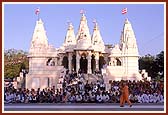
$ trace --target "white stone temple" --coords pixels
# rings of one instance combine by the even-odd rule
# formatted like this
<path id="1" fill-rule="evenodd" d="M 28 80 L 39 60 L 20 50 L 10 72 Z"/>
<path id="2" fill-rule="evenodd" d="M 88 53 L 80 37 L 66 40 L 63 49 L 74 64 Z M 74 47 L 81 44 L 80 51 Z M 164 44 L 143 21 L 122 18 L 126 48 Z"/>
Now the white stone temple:
<path id="1" fill-rule="evenodd" d="M 138 60 L 139 54 L 135 35 L 133 30 L 131 24 L 127 18 L 124 23 L 119 44 L 113 45 L 105 45 L 102 38 L 98 24 L 95 20 L 94 25 L 93 33 L 91 35 L 87 23 L 87 19 L 84 12 L 81 17 L 79 26 L 76 36 L 75 34 L 73 25 L 70 22 L 69 24 L 65 38 L 64 43 L 58 48 L 53 47 L 53 46 L 48 44 L 48 39 L 46 35 L 46 31 L 45 30 L 43 21 L 41 19 L 37 20 L 32 39 L 28 56 L 29 60 L 29 72 L 26 77 L 26 88 L 35 88 L 33 89 L 50 87 L 54 86 L 58 87 L 60 79 L 64 76 L 66 68 L 71 72 L 74 71 L 78 72 L 79 70 L 86 75 L 94 76 L 94 72 L 100 70 L 103 76 L 104 82 L 108 84 L 110 80 L 141 80 L 149 75 L 144 71 L 140 73 L 138 64 Z"/>

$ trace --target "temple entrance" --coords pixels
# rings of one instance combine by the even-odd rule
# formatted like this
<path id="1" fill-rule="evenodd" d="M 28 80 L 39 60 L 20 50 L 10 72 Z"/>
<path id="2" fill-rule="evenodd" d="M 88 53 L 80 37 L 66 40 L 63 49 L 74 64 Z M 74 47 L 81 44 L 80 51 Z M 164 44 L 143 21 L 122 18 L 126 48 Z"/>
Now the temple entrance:
<path id="1" fill-rule="evenodd" d="M 82 55 L 80 61 L 80 69 L 82 73 L 87 73 L 88 60 L 86 59 L 86 55 Z"/>
<path id="2" fill-rule="evenodd" d="M 103 67 L 105 63 L 104 57 L 103 56 L 99 56 L 99 69 L 100 71 Z"/>
<path id="3" fill-rule="evenodd" d="M 68 57 L 66 56 L 64 56 L 62 62 L 62 66 L 64 66 L 64 68 L 68 69 Z"/>
<path id="4" fill-rule="evenodd" d="M 72 70 L 76 71 L 76 56 L 74 54 L 72 57 Z"/>
<path id="5" fill-rule="evenodd" d="M 95 57 L 96 56 L 92 55 L 91 63 L 91 67 L 92 73 L 94 73 L 96 68 L 96 64 Z"/>
<path id="6" fill-rule="evenodd" d="M 116 62 L 117 64 L 115 65 L 120 66 L 121 66 L 121 62 L 119 58 L 116 58 Z"/>

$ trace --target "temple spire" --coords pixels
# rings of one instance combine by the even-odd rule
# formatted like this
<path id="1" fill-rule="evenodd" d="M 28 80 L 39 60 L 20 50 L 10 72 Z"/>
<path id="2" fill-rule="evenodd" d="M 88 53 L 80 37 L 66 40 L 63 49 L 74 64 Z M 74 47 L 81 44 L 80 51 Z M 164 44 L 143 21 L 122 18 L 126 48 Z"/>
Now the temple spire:
<path id="1" fill-rule="evenodd" d="M 129 18 L 126 18 L 124 23 L 123 30 L 121 33 L 121 37 L 120 44 L 123 51 L 124 49 L 127 53 L 131 53 L 139 55 L 138 54 L 138 50 L 137 46 L 136 39 L 134 32 L 132 28 L 132 26 L 128 19 Z"/>
<path id="2" fill-rule="evenodd" d="M 102 39 L 102 37 L 100 33 L 100 32 L 97 21 L 94 19 L 93 22 L 94 23 L 94 27 L 92 37 L 92 43 L 95 48 L 93 48 L 99 51 L 103 51 L 104 49 L 104 43 Z"/>
<path id="3" fill-rule="evenodd" d="M 85 38 L 89 40 L 91 40 L 89 29 L 87 24 L 87 20 L 85 15 L 83 14 L 85 13 L 82 13 L 82 16 L 80 22 L 79 28 L 77 34 L 77 40 Z M 85 12 L 83 10 L 79 13 L 83 12 Z"/>
<path id="4" fill-rule="evenodd" d="M 80 44 L 83 44 L 84 47 L 90 47 L 91 43 L 91 38 L 88 25 L 87 24 L 87 20 L 85 15 L 84 14 L 83 12 L 80 20 L 80 23 L 77 34 L 76 38 L 77 40 L 77 48 L 79 44 L 80 47 Z"/>
<path id="5" fill-rule="evenodd" d="M 34 48 L 38 47 L 45 48 L 43 47 L 48 47 L 48 41 L 46 33 L 44 26 L 44 25 L 41 19 L 40 18 L 37 22 L 36 20 L 36 24 L 32 38 L 31 45 L 31 49 Z"/>
<path id="6" fill-rule="evenodd" d="M 64 44 L 65 46 L 70 45 L 75 45 L 76 43 L 75 35 L 74 32 L 74 28 L 71 22 L 69 21 L 68 20 L 68 24 L 67 35 L 66 33 Z"/>

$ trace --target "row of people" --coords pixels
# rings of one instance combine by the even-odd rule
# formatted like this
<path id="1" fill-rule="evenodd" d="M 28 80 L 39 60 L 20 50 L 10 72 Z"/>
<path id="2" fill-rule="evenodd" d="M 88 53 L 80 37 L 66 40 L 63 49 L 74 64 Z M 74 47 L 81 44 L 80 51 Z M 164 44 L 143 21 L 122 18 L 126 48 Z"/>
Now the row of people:
<path id="1" fill-rule="evenodd" d="M 78 84 L 70 86 L 68 86 L 64 89 L 60 89 L 60 90 L 53 88 L 46 89 L 40 90 L 39 88 L 36 92 L 34 89 L 30 90 L 26 89 L 14 89 L 13 87 L 7 88 L 5 91 L 4 98 L 5 103 L 57 103 L 64 102 L 64 103 L 68 102 L 75 103 L 73 102 L 78 102 L 82 103 L 84 102 L 91 103 L 89 102 L 96 103 L 119 103 L 119 101 L 121 93 L 120 88 L 114 87 L 108 91 L 106 91 L 104 87 L 100 87 L 102 86 L 98 84 L 100 83 L 94 84 L 90 84 L 88 83 L 84 84 L 78 83 Z M 163 103 L 164 101 L 164 95 L 160 92 L 150 92 L 146 91 L 148 92 L 142 92 L 139 94 L 134 94 L 130 93 L 129 98 L 132 103 Z"/>
<path id="2" fill-rule="evenodd" d="M 109 81 L 110 85 L 111 83 L 111 87 L 108 91 L 106 88 L 106 84 L 102 83 L 104 82 L 99 80 L 95 83 L 90 82 L 86 81 L 82 73 L 77 75 L 76 72 L 69 73 L 69 71 L 67 71 L 65 76 L 63 78 L 62 88 L 58 89 L 56 89 L 54 85 L 52 88 L 44 89 L 40 89 L 36 90 L 32 89 L 31 90 L 23 88 L 21 89 L 15 89 L 11 86 L 5 89 L 4 99 L 5 103 L 14 103 L 12 102 L 21 103 L 49 103 L 70 102 L 74 103 L 75 102 L 81 102 L 79 103 L 85 102 L 89 103 L 90 102 L 105 103 L 109 102 L 110 103 L 118 103 L 120 102 L 120 98 L 122 94 L 122 89 L 119 85 L 124 81 Z M 128 96 L 131 101 L 131 102 L 138 103 L 163 103 L 164 101 L 164 86 L 163 82 L 159 81 L 125 81 L 125 83 L 127 83 L 129 90 L 130 91 Z M 75 80 L 77 82 L 73 83 L 71 83 Z M 81 80 L 81 78 L 83 79 L 85 80 Z"/>

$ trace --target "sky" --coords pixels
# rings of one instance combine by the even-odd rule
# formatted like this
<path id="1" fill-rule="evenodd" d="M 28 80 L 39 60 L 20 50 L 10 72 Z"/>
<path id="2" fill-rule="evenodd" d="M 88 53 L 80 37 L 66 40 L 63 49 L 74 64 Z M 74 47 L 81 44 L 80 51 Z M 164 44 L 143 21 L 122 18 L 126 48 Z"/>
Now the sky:
<path id="1" fill-rule="evenodd" d="M 90 34 L 92 35 L 94 26 L 93 21 L 95 19 L 97 20 L 102 37 L 105 44 L 118 44 L 120 40 L 121 32 L 123 28 L 125 18 L 128 18 L 131 24 L 135 34 L 137 42 L 139 54 L 141 56 L 148 54 L 155 55 L 161 52 L 164 48 L 164 4 L 143 4 L 139 3 L 133 4 L 116 4 L 112 3 L 112 4 L 107 3 L 101 4 L 57 4 L 53 3 L 47 4 L 36 4 L 38 3 L 27 4 L 5 4 L 3 9 L 4 13 L 4 27 L 3 29 L 4 37 L 3 41 L 4 45 L 4 49 L 10 49 L 12 48 L 20 50 L 29 51 L 29 49 L 32 38 L 33 33 L 37 19 L 37 15 L 35 15 L 35 10 L 40 7 L 40 17 L 44 23 L 45 31 L 46 29 L 49 44 L 51 44 L 57 48 L 63 44 L 67 30 L 68 25 L 68 21 L 72 22 L 76 35 L 79 26 L 81 15 L 79 10 L 85 10 L 89 28 L 90 30 Z M 127 8 L 128 11 L 124 16 L 121 12 L 123 8 Z"/>

